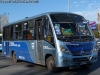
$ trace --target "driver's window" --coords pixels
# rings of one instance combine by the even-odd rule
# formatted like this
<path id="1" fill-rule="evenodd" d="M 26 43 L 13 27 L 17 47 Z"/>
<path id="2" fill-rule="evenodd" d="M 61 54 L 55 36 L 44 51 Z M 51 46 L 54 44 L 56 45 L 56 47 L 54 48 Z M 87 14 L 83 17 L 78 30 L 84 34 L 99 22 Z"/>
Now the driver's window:
<path id="1" fill-rule="evenodd" d="M 44 22 L 45 26 L 44 27 L 44 38 L 48 41 L 52 43 L 53 43 L 53 38 L 54 40 L 53 35 L 52 29 L 50 23 L 48 19 L 47 18 Z"/>
<path id="2" fill-rule="evenodd" d="M 53 36 L 52 30 L 49 22 L 48 27 L 48 36 Z"/>

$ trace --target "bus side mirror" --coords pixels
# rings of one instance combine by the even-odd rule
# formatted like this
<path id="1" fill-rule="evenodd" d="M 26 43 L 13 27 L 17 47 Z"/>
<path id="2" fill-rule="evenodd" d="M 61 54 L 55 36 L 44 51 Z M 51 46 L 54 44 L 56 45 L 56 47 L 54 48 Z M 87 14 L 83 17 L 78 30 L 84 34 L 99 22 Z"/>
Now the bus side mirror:
<path id="1" fill-rule="evenodd" d="M 89 24 L 89 20 L 86 20 L 88 24 Z"/>

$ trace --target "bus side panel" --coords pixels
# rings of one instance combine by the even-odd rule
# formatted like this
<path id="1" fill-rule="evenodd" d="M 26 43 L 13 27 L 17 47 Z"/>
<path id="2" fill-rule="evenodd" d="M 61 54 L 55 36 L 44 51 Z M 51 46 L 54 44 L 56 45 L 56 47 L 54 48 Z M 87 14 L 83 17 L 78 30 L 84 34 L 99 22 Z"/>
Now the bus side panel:
<path id="1" fill-rule="evenodd" d="M 34 52 L 33 48 L 32 50 L 30 49 L 31 45 L 29 44 L 32 44 L 28 41 L 21 41 L 23 42 L 19 41 L 14 42 L 12 41 L 11 41 L 9 42 L 10 46 L 9 44 L 10 52 L 10 56 L 12 56 L 12 52 L 13 50 L 16 54 L 17 59 L 18 59 L 30 62 L 34 63 L 34 60 L 32 59 L 33 57 L 31 54 L 35 53 Z M 34 41 L 33 42 L 34 44 Z"/>
<path id="2" fill-rule="evenodd" d="M 4 55 L 8 55 L 9 53 L 9 42 L 5 41 L 3 41 L 2 44 L 2 52 Z"/>
<path id="3" fill-rule="evenodd" d="M 35 64 L 36 62 L 36 41 L 34 40 L 29 40 L 31 41 L 27 41 L 27 43 L 29 51 L 30 56 L 32 60 L 32 62 L 33 60 Z"/>
<path id="4" fill-rule="evenodd" d="M 6 55 L 6 51 L 5 42 L 4 40 L 2 43 L 2 54 Z"/>
<path id="5" fill-rule="evenodd" d="M 45 55 L 43 57 L 45 62 L 45 57 L 47 54 L 51 54 L 55 59 L 56 57 L 56 48 L 51 45 L 51 44 L 46 41 L 44 41 L 43 44 L 43 53 L 44 51 L 43 55 Z M 55 60 L 56 62 L 56 59 Z"/>
<path id="6" fill-rule="evenodd" d="M 2 44 L 0 44 L 0 51 L 2 51 Z"/>

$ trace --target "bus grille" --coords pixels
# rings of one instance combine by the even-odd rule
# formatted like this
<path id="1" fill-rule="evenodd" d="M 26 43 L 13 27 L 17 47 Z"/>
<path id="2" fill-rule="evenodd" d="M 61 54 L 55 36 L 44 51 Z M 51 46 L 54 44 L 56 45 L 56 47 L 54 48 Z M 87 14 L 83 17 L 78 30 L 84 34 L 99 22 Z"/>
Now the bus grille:
<path id="1" fill-rule="evenodd" d="M 91 54 L 91 50 L 79 50 L 77 51 L 71 51 L 73 56 L 78 56 L 87 55 Z M 80 52 L 83 51 L 84 51 L 84 53 Z"/>
<path id="2" fill-rule="evenodd" d="M 76 62 L 87 61 L 88 61 L 88 58 L 84 57 L 85 58 L 73 58 L 73 61 Z"/>

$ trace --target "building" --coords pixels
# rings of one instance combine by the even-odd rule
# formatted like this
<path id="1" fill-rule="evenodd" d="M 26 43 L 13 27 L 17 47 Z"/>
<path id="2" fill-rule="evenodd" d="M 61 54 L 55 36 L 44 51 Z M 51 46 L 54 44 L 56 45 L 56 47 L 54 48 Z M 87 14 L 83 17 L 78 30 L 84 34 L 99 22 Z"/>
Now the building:
<path id="1" fill-rule="evenodd" d="M 3 26 L 9 23 L 9 18 L 7 14 L 5 13 L 6 14 L 1 14 L 0 17 L 0 32 L 2 32 Z"/>

